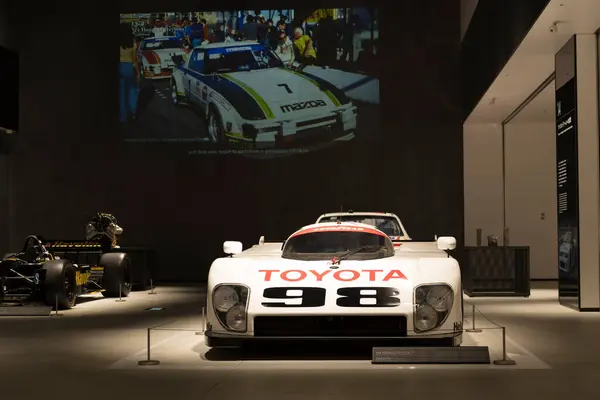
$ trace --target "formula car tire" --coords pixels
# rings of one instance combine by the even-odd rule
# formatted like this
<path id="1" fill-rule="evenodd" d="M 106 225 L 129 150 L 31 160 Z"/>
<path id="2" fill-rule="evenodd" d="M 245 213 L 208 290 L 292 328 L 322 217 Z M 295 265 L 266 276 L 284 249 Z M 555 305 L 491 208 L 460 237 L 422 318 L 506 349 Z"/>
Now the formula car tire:
<path id="1" fill-rule="evenodd" d="M 130 294 L 132 286 L 131 279 L 131 260 L 126 253 L 118 253 L 106 253 L 102 255 L 98 263 L 99 266 L 104 268 L 102 280 L 102 287 L 104 290 L 102 293 L 104 297 L 126 297 Z"/>
<path id="2" fill-rule="evenodd" d="M 212 105 L 210 105 L 206 121 L 207 132 L 210 140 L 214 143 L 220 144 L 224 142 L 224 128 L 221 117 L 216 108 Z M 214 130 L 218 129 L 220 132 L 213 131 L 211 134 L 211 129 Z"/>
<path id="3" fill-rule="evenodd" d="M 44 303 L 48 306 L 62 310 L 70 309 L 75 306 L 77 300 L 76 289 L 76 272 L 72 263 L 67 260 L 53 260 L 45 262 L 41 268 L 46 271 L 43 284 L 44 296 Z"/>

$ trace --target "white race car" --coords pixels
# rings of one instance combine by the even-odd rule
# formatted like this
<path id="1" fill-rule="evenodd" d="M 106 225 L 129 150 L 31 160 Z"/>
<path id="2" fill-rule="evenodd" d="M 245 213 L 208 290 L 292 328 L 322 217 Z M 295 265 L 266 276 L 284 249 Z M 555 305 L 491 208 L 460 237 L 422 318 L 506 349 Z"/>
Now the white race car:
<path id="1" fill-rule="evenodd" d="M 171 80 L 172 101 L 176 106 L 183 101 L 199 110 L 206 116 L 209 139 L 216 143 L 234 142 L 251 144 L 256 148 L 284 147 L 292 143 L 296 145 L 306 142 L 320 143 L 331 140 L 349 140 L 353 138 L 356 127 L 357 109 L 343 91 L 323 79 L 304 73 L 285 68 L 278 56 L 269 48 L 255 42 L 231 42 L 207 44 L 194 48 L 187 58 L 181 57 L 177 59 L 178 65 Z"/>
<path id="2" fill-rule="evenodd" d="M 163 79 L 171 77 L 175 64 L 172 57 L 186 55 L 185 51 L 182 47 L 182 40 L 173 36 L 165 36 L 163 37 L 153 37 L 142 40 L 137 51 L 137 56 L 140 66 L 140 70 L 144 79 Z"/>
<path id="3" fill-rule="evenodd" d="M 228 256 L 214 261 L 210 269 L 208 280 L 206 343 L 208 347 L 238 347 L 250 342 L 287 339 L 357 339 L 417 342 L 442 346 L 459 346 L 462 342 L 463 317 L 461 276 L 458 262 L 445 251 L 455 249 L 456 241 L 453 237 L 441 237 L 435 242 L 404 242 L 397 248 L 385 233 L 367 224 L 338 222 L 309 225 L 292 234 L 284 243 L 265 243 L 263 238 L 254 246 L 242 252 L 241 242 L 224 242 L 224 251 Z"/>

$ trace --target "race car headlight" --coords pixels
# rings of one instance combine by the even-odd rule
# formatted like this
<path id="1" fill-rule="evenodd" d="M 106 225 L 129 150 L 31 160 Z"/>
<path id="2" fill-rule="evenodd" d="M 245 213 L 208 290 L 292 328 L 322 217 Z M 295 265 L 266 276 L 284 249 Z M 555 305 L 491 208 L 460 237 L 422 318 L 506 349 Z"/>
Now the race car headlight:
<path id="1" fill-rule="evenodd" d="M 232 329 L 236 331 L 242 331 L 246 329 L 246 313 L 245 306 L 240 305 L 236 305 L 230 309 L 226 314 L 226 324 Z"/>
<path id="2" fill-rule="evenodd" d="M 222 312 L 226 312 L 234 306 L 239 303 L 239 295 L 235 288 L 231 286 L 221 286 L 216 289 L 213 295 L 213 304 L 216 310 Z"/>
<path id="3" fill-rule="evenodd" d="M 212 303 L 215 314 L 217 318 L 223 327 L 231 331 L 242 332 L 246 331 L 247 327 L 247 306 L 249 290 L 245 285 L 225 284 L 215 287 L 212 294 Z"/>
<path id="4" fill-rule="evenodd" d="M 415 331 L 422 332 L 428 331 L 436 328 L 443 324 L 452 309 L 454 298 L 454 293 L 451 287 L 445 284 L 437 284 L 435 285 L 423 285 L 416 288 L 414 294 L 415 311 L 414 316 L 414 323 Z"/>
<path id="5" fill-rule="evenodd" d="M 415 330 L 420 331 L 427 331 L 435 328 L 438 324 L 439 319 L 438 314 L 433 308 L 427 305 L 424 305 L 417 308 L 415 314 L 415 320 L 414 322 L 415 326 Z"/>
<path id="6" fill-rule="evenodd" d="M 426 297 L 426 301 L 435 311 L 440 312 L 444 312 L 449 310 L 452 306 L 453 301 L 452 290 L 447 286 L 435 286 L 430 288 L 428 292 Z"/>

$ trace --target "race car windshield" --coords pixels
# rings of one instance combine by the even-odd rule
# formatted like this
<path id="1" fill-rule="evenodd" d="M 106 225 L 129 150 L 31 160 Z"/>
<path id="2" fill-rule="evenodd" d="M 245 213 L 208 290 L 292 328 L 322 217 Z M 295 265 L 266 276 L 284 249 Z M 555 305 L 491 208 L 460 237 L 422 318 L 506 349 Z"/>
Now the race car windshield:
<path id="1" fill-rule="evenodd" d="M 320 220 L 320 223 L 341 221 L 342 222 L 350 222 L 367 224 L 375 227 L 389 236 L 406 236 L 395 217 L 357 215 L 344 215 L 342 216 L 334 216 L 326 217 Z"/>
<path id="2" fill-rule="evenodd" d="M 393 256 L 394 252 L 393 244 L 387 236 L 364 232 L 328 232 L 315 232 L 293 236 L 286 241 L 282 255 L 283 258 L 300 260 L 329 260 L 336 256 L 340 256 L 345 255 L 343 259 L 350 260 L 371 260 L 384 258 Z"/>
<path id="3" fill-rule="evenodd" d="M 143 50 L 153 50 L 176 49 L 180 49 L 182 46 L 182 41 L 177 39 L 171 40 L 166 40 L 146 42 L 142 43 L 141 48 Z"/>
<path id="4" fill-rule="evenodd" d="M 282 67 L 283 65 L 280 59 L 272 51 L 265 49 L 259 49 L 247 47 L 248 50 L 227 52 L 220 51 L 209 52 L 205 65 L 205 73 L 222 73 L 244 71 Z"/>

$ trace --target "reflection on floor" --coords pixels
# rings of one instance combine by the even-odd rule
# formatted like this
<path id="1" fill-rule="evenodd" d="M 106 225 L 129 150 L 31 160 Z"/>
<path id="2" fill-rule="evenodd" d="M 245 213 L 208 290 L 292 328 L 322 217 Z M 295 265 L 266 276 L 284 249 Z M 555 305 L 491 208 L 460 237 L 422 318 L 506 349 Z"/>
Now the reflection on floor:
<path id="1" fill-rule="evenodd" d="M 82 300 L 75 309 L 62 312 L 62 316 L 40 317 L 0 317 L 0 383 L 4 397 L 13 399 L 64 396 L 58 382 L 68 379 L 71 392 L 89 393 L 91 387 L 97 387 L 87 397 L 104 399 L 108 396 L 133 396 L 137 399 L 153 399 L 182 396 L 198 399 L 237 399 L 242 396 L 267 400 L 311 398 L 343 399 L 384 398 L 395 392 L 407 396 L 442 396 L 446 398 L 521 398 L 544 395 L 553 398 L 581 393 L 598 399 L 600 392 L 597 377 L 600 372 L 596 343 L 600 332 L 600 313 L 577 313 L 558 305 L 556 288 L 549 284 L 533 290 L 531 298 L 465 298 L 466 330 L 472 326 L 472 305 L 476 306 L 475 324 L 482 332 L 465 334 L 465 345 L 488 345 L 495 360 L 502 357 L 502 335 L 497 325 L 506 327 L 508 356 L 518 363 L 514 366 L 474 365 L 442 366 L 370 365 L 370 348 L 326 347 L 309 347 L 283 350 L 274 348 L 263 351 L 207 350 L 199 333 L 202 328 L 202 311 L 205 293 L 200 287 L 159 287 L 156 294 L 134 293 L 122 303 L 100 297 Z M 152 331 L 151 357 L 162 362 L 156 367 L 140 367 L 136 363 L 146 357 L 147 328 L 162 325 L 161 330 Z M 39 384 L 27 385 L 22 382 L 32 382 L 32 375 Z"/>
<path id="2" fill-rule="evenodd" d="M 160 361 L 161 365 L 151 368 L 168 369 L 248 369 L 279 370 L 284 369 L 299 370 L 310 369 L 337 370 L 398 369 L 399 365 L 371 365 L 372 347 L 354 344 L 334 344 L 330 343 L 298 347 L 283 345 L 276 347 L 272 345 L 249 350 L 229 349 L 210 349 L 205 346 L 201 334 L 202 324 L 198 324 L 195 329 L 176 322 L 151 331 L 151 359 Z M 488 369 L 500 368 L 527 369 L 549 369 L 548 365 L 508 338 L 507 345 L 508 357 L 516 361 L 516 366 L 480 365 L 426 365 L 404 366 L 413 369 L 421 368 Z M 497 327 L 476 326 L 484 329 L 479 333 L 465 333 L 464 346 L 488 346 L 491 351 L 492 360 L 502 359 L 502 333 Z M 143 349 L 111 365 L 111 369 L 139 369 L 138 361 L 147 358 L 147 350 Z M 469 318 L 466 323 L 472 324 Z"/>

